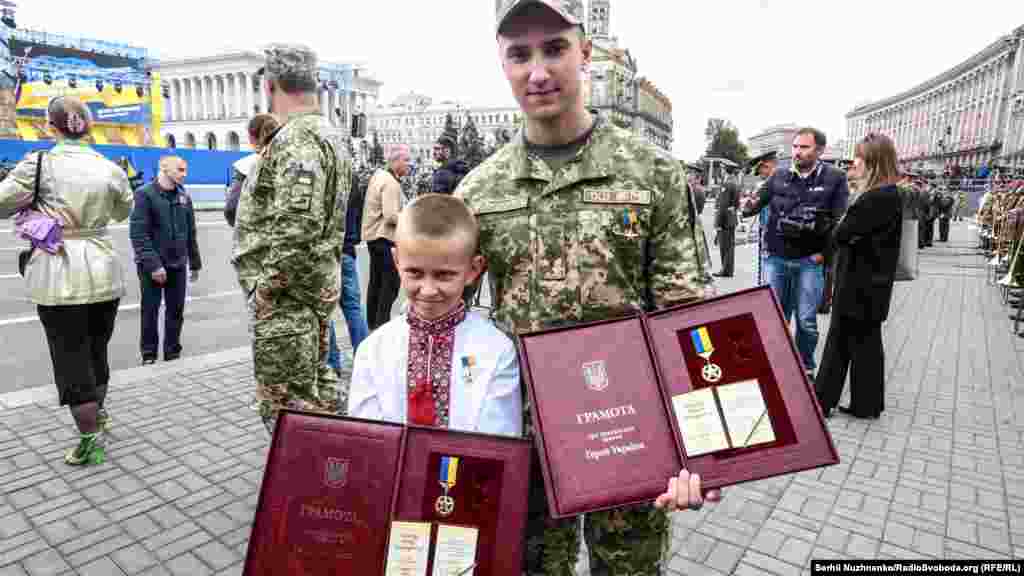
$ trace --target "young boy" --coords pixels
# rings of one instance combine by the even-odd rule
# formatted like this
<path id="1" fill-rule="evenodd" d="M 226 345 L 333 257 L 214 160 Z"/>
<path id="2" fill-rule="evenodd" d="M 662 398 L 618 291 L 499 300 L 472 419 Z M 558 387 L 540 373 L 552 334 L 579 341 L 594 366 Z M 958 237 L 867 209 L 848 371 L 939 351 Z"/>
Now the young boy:
<path id="1" fill-rule="evenodd" d="M 348 399 L 348 415 L 356 417 L 521 437 L 523 420 L 519 370 L 514 343 L 484 316 L 467 310 L 462 298 L 465 287 L 474 283 L 484 269 L 484 258 L 478 254 L 479 227 L 474 216 L 460 199 L 440 194 L 427 194 L 416 199 L 401 212 L 396 230 L 393 257 L 409 303 L 408 312 L 388 322 L 369 335 L 357 351 Z"/>

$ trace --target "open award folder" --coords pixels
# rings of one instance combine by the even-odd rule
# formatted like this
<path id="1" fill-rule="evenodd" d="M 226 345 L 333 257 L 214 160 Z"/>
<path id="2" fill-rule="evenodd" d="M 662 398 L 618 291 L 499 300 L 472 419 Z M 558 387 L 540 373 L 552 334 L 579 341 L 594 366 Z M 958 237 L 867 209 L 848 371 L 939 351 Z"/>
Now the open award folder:
<path id="1" fill-rule="evenodd" d="M 530 476 L 531 444 L 520 439 L 290 411 L 281 411 L 267 461 L 244 569 L 245 576 L 300 574 L 304 575 L 469 576 L 496 575 L 520 576 Z"/>
<path id="2" fill-rule="evenodd" d="M 700 475 L 705 488 L 715 488 L 839 463 L 839 458 L 771 288 L 761 287 L 651 313 L 519 335 L 517 342 L 551 515 L 556 518 L 651 501 L 665 491 L 667 481 L 684 467 Z"/>

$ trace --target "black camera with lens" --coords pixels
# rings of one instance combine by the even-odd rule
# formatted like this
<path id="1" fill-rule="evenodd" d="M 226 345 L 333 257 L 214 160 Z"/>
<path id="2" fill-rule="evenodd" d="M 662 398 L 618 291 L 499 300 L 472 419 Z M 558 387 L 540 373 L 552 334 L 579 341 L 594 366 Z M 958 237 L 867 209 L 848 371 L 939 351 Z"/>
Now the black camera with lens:
<path id="1" fill-rule="evenodd" d="M 798 206 L 794 210 L 780 215 L 778 223 L 779 229 L 783 237 L 794 239 L 820 238 L 826 236 L 831 229 L 833 222 L 831 210 L 809 206 Z"/>

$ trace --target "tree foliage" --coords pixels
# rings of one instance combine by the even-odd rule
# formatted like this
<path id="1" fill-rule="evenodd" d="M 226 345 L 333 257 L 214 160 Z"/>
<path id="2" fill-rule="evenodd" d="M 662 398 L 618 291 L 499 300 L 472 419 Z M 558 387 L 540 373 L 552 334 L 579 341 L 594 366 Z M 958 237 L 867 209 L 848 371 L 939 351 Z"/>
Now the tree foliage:
<path id="1" fill-rule="evenodd" d="M 710 118 L 704 133 L 708 143 L 707 156 L 726 158 L 741 165 L 745 164 L 749 159 L 747 147 L 740 139 L 738 129 L 727 120 L 716 118 Z"/>
<path id="2" fill-rule="evenodd" d="M 459 146 L 460 157 L 472 168 L 481 163 L 488 154 L 485 148 L 485 144 L 476 127 L 472 117 L 468 117 L 466 122 L 459 137 Z"/>

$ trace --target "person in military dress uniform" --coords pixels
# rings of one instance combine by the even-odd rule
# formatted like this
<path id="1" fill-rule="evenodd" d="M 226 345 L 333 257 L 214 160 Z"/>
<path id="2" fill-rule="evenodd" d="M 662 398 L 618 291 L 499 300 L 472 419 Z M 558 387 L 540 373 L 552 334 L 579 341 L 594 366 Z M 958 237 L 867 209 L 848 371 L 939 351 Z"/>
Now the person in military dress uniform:
<path id="1" fill-rule="evenodd" d="M 233 262 L 249 306 L 257 396 L 261 415 L 271 434 L 278 410 L 286 408 L 333 413 L 337 411 L 337 376 L 327 365 L 330 315 L 338 304 L 341 281 L 339 264 L 344 237 L 347 202 L 351 181 L 351 160 L 343 137 L 319 112 L 316 55 L 305 46 L 273 45 L 266 49 L 263 88 L 269 92 L 270 109 L 284 121 L 261 151 L 254 177 L 246 179 L 238 207 Z"/>
<path id="2" fill-rule="evenodd" d="M 684 167 L 669 155 L 588 111 L 584 105 L 581 72 L 591 63 L 592 45 L 582 29 L 579 0 L 499 0 L 497 42 L 504 73 L 527 120 L 520 134 L 467 175 L 454 192 L 476 213 L 481 227 L 480 250 L 488 260 L 494 288 L 493 313 L 500 327 L 510 332 L 521 332 L 606 318 L 703 298 L 712 286 L 701 240 L 703 233 L 688 192 Z M 586 532 L 592 575 L 654 575 L 660 572 L 668 542 L 669 519 L 660 507 L 637 506 L 586 515 Z M 528 573 L 558 576 L 574 574 L 579 546 L 578 519 L 550 520 L 538 463 L 532 480 L 526 547 Z"/>

